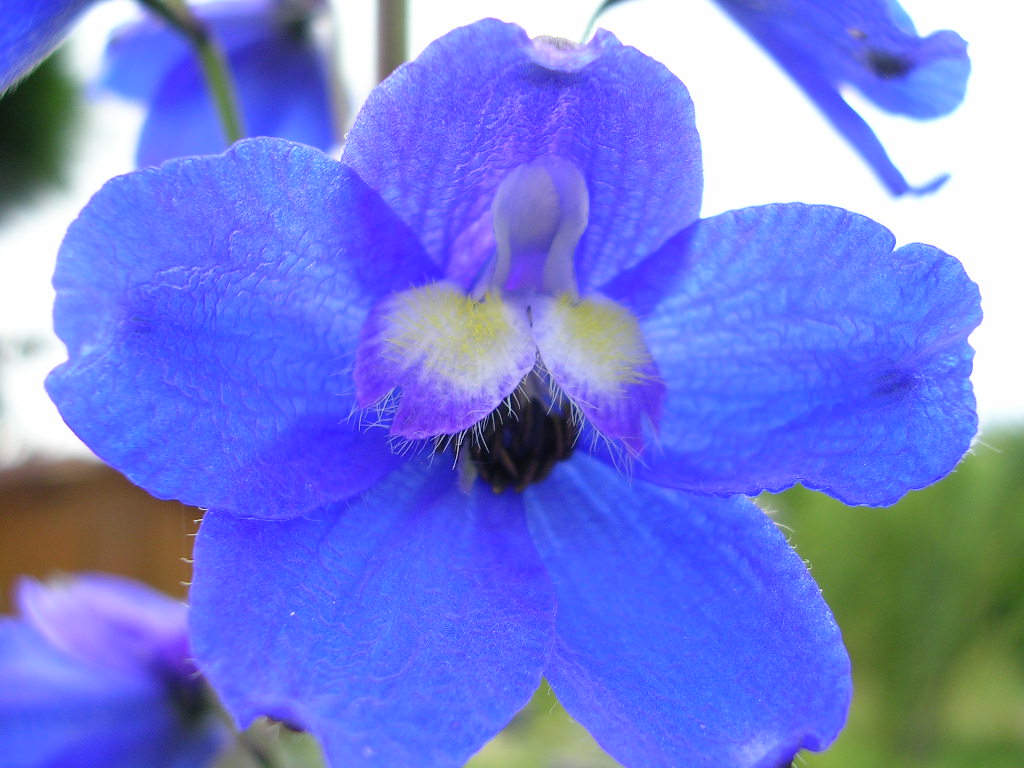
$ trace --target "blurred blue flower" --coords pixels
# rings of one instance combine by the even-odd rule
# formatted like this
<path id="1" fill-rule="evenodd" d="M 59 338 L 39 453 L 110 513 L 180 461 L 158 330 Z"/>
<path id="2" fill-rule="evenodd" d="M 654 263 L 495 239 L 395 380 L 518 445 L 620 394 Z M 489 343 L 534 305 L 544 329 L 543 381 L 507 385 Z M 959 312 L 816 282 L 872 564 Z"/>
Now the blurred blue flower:
<path id="1" fill-rule="evenodd" d="M 60 43 L 80 14 L 93 0 L 0 0 L 0 95 L 26 74 L 53 50 Z"/>
<path id="2" fill-rule="evenodd" d="M 313 23 L 324 5 L 323 0 L 227 0 L 193 7 L 194 14 L 205 23 L 223 49 L 237 89 L 245 129 L 248 136 L 277 136 L 327 149 L 334 143 L 326 65 L 314 42 Z M 154 165 L 173 157 L 221 152 L 228 145 L 200 66 L 188 40 L 160 19 L 149 17 L 116 31 L 106 50 L 100 85 L 129 99 L 147 104 L 148 111 L 136 153 L 137 165 Z"/>
<path id="3" fill-rule="evenodd" d="M 0 617 L 0 730 L 3 742 L 2 764 L 7 768 L 53 768 L 88 764 L 92 768 L 184 768 L 206 766 L 230 730 L 214 711 L 206 687 L 193 665 L 187 641 L 185 606 L 136 582 L 101 574 L 83 574 L 44 585 L 28 578 L 20 582 L 16 596 L 21 618 Z"/>
<path id="4" fill-rule="evenodd" d="M 840 88 L 850 85 L 885 111 L 923 120 L 948 114 L 963 101 L 970 67 L 966 43 L 954 32 L 945 30 L 920 38 L 910 18 L 896 0 L 786 0 L 715 0 L 743 28 L 763 47 L 806 93 L 841 135 L 855 148 L 893 195 L 933 192 L 947 179 L 945 175 L 921 187 L 911 187 L 889 158 L 878 138 L 860 115 L 844 100 Z"/>
<path id="5" fill-rule="evenodd" d="M 109 181 L 71 227 L 58 258 L 55 321 L 70 358 L 50 375 L 47 387 L 69 425 L 103 458 L 151 492 L 209 508 L 197 540 L 192 601 L 193 645 L 202 667 L 240 723 L 262 713 L 316 733 L 333 765 L 460 765 L 510 720 L 545 675 L 572 716 L 625 766 L 787 766 L 797 750 L 827 747 L 844 722 L 850 691 L 849 664 L 837 627 L 801 560 L 766 516 L 742 495 L 803 483 L 853 503 L 885 504 L 946 474 L 966 450 L 976 429 L 967 336 L 980 319 L 977 289 L 954 258 L 926 244 L 895 248 L 892 234 L 867 218 L 827 206 L 770 205 L 699 220 L 702 162 L 689 94 L 667 69 L 603 32 L 582 48 L 489 19 L 445 35 L 374 90 L 355 122 L 340 163 L 309 147 L 271 139 L 243 141 L 222 156 L 184 159 Z"/>

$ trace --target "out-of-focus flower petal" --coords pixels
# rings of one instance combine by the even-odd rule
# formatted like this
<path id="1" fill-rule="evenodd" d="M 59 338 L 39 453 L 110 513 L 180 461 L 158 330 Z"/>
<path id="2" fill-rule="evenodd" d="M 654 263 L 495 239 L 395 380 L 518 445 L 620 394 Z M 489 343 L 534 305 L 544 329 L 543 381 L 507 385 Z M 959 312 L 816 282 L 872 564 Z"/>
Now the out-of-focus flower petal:
<path id="1" fill-rule="evenodd" d="M 327 86 L 321 66 L 314 53 L 297 42 L 283 38 L 269 37 L 241 49 L 231 51 L 228 58 L 235 77 L 246 135 L 281 137 L 327 150 L 332 142 L 331 119 L 327 96 Z M 213 154 L 223 150 L 227 142 L 203 76 L 193 55 L 189 54 L 168 71 L 154 97 L 140 136 L 135 160 L 139 166 L 154 165 L 170 158 L 196 154 Z"/>
<path id="2" fill-rule="evenodd" d="M 0 0 L 0 77 L 0 95 L 50 53 L 63 38 L 82 11 L 95 0 Z"/>
<path id="3" fill-rule="evenodd" d="M 186 605 L 137 582 L 105 574 L 84 574 L 45 583 L 26 578 L 19 583 L 16 596 L 20 614 L 54 647 L 85 662 L 128 671 L 178 664 L 190 655 L 182 645 L 186 638 Z"/>
<path id="4" fill-rule="evenodd" d="M 0 618 L 0 731 L 4 740 L 0 764 L 7 768 L 77 768 L 87 763 L 92 768 L 204 768 L 227 737 L 227 728 L 214 714 L 191 665 L 182 605 L 135 583 L 111 576 L 87 575 L 75 586 L 58 585 L 52 600 L 44 594 L 49 587 L 20 588 L 21 604 L 33 612 L 22 620 Z M 97 646 L 104 637 L 113 644 L 107 648 Z"/>
<path id="5" fill-rule="evenodd" d="M 581 287 L 598 284 L 661 244 L 669 236 L 697 218 L 702 193 L 702 165 L 691 100 L 684 86 L 661 65 L 602 31 L 586 47 L 543 38 L 531 41 L 521 28 L 490 19 L 453 31 L 428 47 L 415 61 L 400 68 L 370 95 L 348 137 L 343 156 L 415 231 L 434 260 L 456 281 L 467 285 L 494 247 L 490 207 L 497 187 L 513 168 L 550 154 L 570 159 L 586 178 L 591 220 L 576 250 L 576 268 Z"/>
<path id="6" fill-rule="evenodd" d="M 232 66 L 236 68 L 238 85 L 249 136 L 277 136 L 329 150 L 335 142 L 329 100 L 330 86 L 327 80 L 325 66 L 316 50 L 304 39 L 277 34 L 261 44 L 239 49 L 232 57 Z"/>
<path id="7" fill-rule="evenodd" d="M 839 88 L 849 84 L 886 111 L 923 119 L 945 115 L 962 102 L 970 69 L 965 42 L 952 31 L 941 31 L 924 38 L 918 36 L 909 18 L 895 0 L 837 0 L 825 3 L 815 0 L 789 0 L 785 3 L 738 0 L 715 1 L 780 64 L 870 165 L 893 194 L 933 191 L 946 177 L 916 189 L 908 185 L 863 119 L 843 100 Z"/>
<path id="8" fill-rule="evenodd" d="M 194 57 L 193 48 L 185 37 L 169 27 L 163 19 L 149 13 L 113 32 L 105 50 L 98 85 L 130 99 L 149 100 L 154 97 L 168 71 L 187 58 Z M 217 41 L 224 49 L 231 50 L 246 47 L 266 38 L 270 32 L 269 16 L 272 10 L 274 0 L 231 0 L 227 2 L 204 3 L 193 7 L 193 12 L 214 31 Z"/>
<path id="9" fill-rule="evenodd" d="M 322 742 L 329 760 L 340 766 L 413 765 L 459 766 L 509 721 L 538 685 L 550 643 L 554 609 L 552 590 L 527 533 L 520 499 L 512 495 L 496 497 L 479 483 L 468 496 L 455 486 L 449 467 L 424 462 L 379 483 L 358 501 L 317 511 L 307 519 L 288 521 L 248 521 L 217 512 L 208 513 L 199 533 L 191 601 L 193 646 L 202 668 L 242 724 L 263 713 L 312 731 Z"/>
<path id="10" fill-rule="evenodd" d="M 102 458 L 155 495 L 253 516 L 289 517 L 368 487 L 396 462 L 379 431 L 365 436 L 351 415 L 355 396 L 349 376 L 360 326 L 375 300 L 396 284 L 420 282 L 434 270 L 407 229 L 349 169 L 314 149 L 266 138 L 244 142 L 222 156 L 186 159 L 108 182 L 68 231 L 55 277 L 55 326 L 68 347 L 70 360 L 52 373 L 46 386 L 67 422 Z"/>
<path id="11" fill-rule="evenodd" d="M 850 503 L 889 504 L 907 491 L 930 484 L 951 470 L 966 450 L 976 430 L 975 402 L 969 378 L 974 353 L 965 339 L 981 319 L 978 291 L 956 259 L 931 246 L 912 244 L 893 251 L 894 236 L 882 226 L 863 217 L 832 207 L 792 204 L 743 209 L 700 221 L 604 290 L 635 310 L 668 390 L 657 445 L 651 446 L 635 469 L 639 476 L 691 491 L 724 494 L 780 490 L 798 481 Z"/>
<path id="12" fill-rule="evenodd" d="M 555 586 L 558 603 L 555 646 L 545 674 L 563 705 L 611 754 L 626 765 L 755 768 L 786 766 L 799 749 L 823 749 L 833 740 L 844 722 L 851 692 L 848 659 L 834 621 L 804 565 L 774 524 L 749 501 L 682 494 L 635 480 L 630 486 L 615 470 L 594 459 L 580 457 L 557 468 L 549 479 L 525 492 L 530 530 Z"/>
<path id="13" fill-rule="evenodd" d="M 277 16 L 275 1 L 240 2 L 236 1 L 197 7 L 196 14 L 207 24 L 224 51 L 237 89 L 246 136 L 278 136 L 327 150 L 333 142 L 328 86 L 322 61 L 301 26 L 291 27 Z M 173 157 L 221 152 L 227 142 L 197 58 L 180 34 L 159 20 L 145 19 L 122 30 L 113 38 L 106 53 L 101 85 L 128 98 L 150 102 L 135 158 L 140 166 L 154 165 Z"/>
<path id="14" fill-rule="evenodd" d="M 918 118 L 932 118 L 948 113 L 962 102 L 970 69 L 965 42 L 956 33 L 945 30 L 920 38 L 906 12 L 893 0 L 834 0 L 825 4 L 817 0 L 788 0 L 784 3 L 735 0 L 715 0 L 792 75 L 814 72 L 837 89 L 841 84 L 850 84 L 885 110 Z"/>
<path id="15" fill-rule="evenodd" d="M 897 196 L 908 193 L 927 194 L 935 191 L 949 179 L 948 174 L 943 174 L 922 185 L 911 186 L 889 157 L 884 147 L 868 124 L 843 98 L 838 91 L 814 72 L 805 72 L 793 76 L 812 98 L 836 129 L 857 151 L 891 193 Z"/>

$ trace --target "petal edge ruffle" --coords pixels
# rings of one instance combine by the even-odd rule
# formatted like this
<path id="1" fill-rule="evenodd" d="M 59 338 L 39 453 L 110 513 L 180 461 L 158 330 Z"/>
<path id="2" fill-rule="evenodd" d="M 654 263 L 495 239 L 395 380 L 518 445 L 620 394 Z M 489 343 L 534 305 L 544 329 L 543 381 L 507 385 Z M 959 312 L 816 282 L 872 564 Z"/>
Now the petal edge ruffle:
<path id="1" fill-rule="evenodd" d="M 592 458 L 578 457 L 559 466 L 548 480 L 525 493 L 530 530 L 552 579 L 559 602 L 554 652 L 545 674 L 563 705 L 623 765 L 669 768 L 684 765 L 693 768 L 775 768 L 788 764 L 799 749 L 824 750 L 844 724 L 851 693 L 849 661 L 834 621 L 806 567 L 773 523 L 746 499 L 687 495 L 628 479 Z"/>
<path id="2" fill-rule="evenodd" d="M 799 482 L 853 504 L 891 504 L 909 490 L 928 485 L 949 472 L 967 450 L 978 426 L 970 377 L 973 352 L 966 339 L 981 318 L 978 290 L 956 259 L 931 246 L 912 244 L 893 251 L 893 234 L 872 220 L 832 207 L 787 204 L 737 210 L 699 222 L 604 290 L 635 310 L 668 391 L 656 445 L 650 445 L 636 468 L 637 476 L 692 492 L 720 494 L 774 492 Z"/>

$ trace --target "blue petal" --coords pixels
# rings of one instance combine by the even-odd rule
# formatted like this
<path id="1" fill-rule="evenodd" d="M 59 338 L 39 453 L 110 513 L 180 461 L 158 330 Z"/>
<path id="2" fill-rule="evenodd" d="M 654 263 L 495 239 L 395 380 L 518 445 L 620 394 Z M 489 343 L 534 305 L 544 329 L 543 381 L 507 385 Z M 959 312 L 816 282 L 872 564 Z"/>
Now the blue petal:
<path id="1" fill-rule="evenodd" d="M 333 143 L 327 85 L 322 69 L 314 53 L 286 38 L 269 37 L 257 43 L 228 53 L 229 63 L 234 73 L 241 105 L 244 129 L 247 136 L 276 136 L 326 149 Z M 203 77 L 192 56 L 181 61 L 167 73 L 152 103 L 140 137 L 136 160 L 139 166 L 154 165 L 173 157 L 221 152 L 228 144 Z"/>
<path id="2" fill-rule="evenodd" d="M 382 429 L 365 435 L 351 415 L 355 395 L 349 372 L 362 322 L 375 300 L 394 286 L 423 282 L 434 270 L 409 232 L 350 170 L 314 149 L 281 141 L 251 139 L 222 156 L 186 159 L 112 180 L 98 193 L 71 227 L 60 252 L 56 274 L 55 327 L 69 349 L 69 361 L 53 371 L 46 386 L 68 424 L 102 458 L 156 496 L 258 516 L 288 517 L 363 489 L 393 466 Z"/>
<path id="3" fill-rule="evenodd" d="M 732 0 L 716 0 L 728 14 L 765 48 L 802 88 L 840 132 L 854 146 L 894 194 L 932 191 L 942 180 L 916 189 L 910 187 L 892 164 L 869 127 L 841 98 L 840 87 L 849 83 L 884 110 L 921 119 L 937 117 L 953 110 L 963 99 L 970 68 L 965 42 L 952 31 L 939 31 L 926 38 L 919 37 L 902 8 L 892 0 L 841 0 L 824 4 L 816 0 L 793 0 L 785 4 L 757 4 Z"/>
<path id="4" fill-rule="evenodd" d="M 962 102 L 970 69 L 965 42 L 952 31 L 939 31 L 925 38 L 918 36 L 906 12 L 893 0 L 836 0 L 825 5 L 818 0 L 790 0 L 785 4 L 754 4 L 737 0 L 716 1 L 790 72 L 816 72 L 833 85 L 851 84 L 885 110 L 918 118 L 932 118 L 947 114 Z"/>
<path id="5" fill-rule="evenodd" d="M 948 174 L 943 174 L 922 185 L 911 186 L 889 157 L 883 146 L 868 124 L 843 98 L 838 91 L 813 71 L 794 74 L 794 78 L 812 98 L 834 127 L 855 149 L 874 172 L 890 193 L 897 196 L 909 193 L 917 195 L 929 194 L 939 189 L 949 178 Z"/>
<path id="6" fill-rule="evenodd" d="M 455 280 L 467 285 L 494 247 L 490 208 L 497 186 L 513 168 L 543 156 L 556 155 L 571 159 L 585 176 L 590 199 L 590 223 L 576 250 L 576 266 L 582 289 L 601 282 L 650 251 L 698 216 L 702 189 L 701 158 L 692 105 L 685 87 L 661 65 L 602 31 L 584 48 L 560 48 L 549 39 L 530 40 L 521 28 L 491 19 L 453 31 L 430 45 L 416 61 L 401 68 L 372 93 L 349 135 L 343 157 L 399 214 L 420 237 L 430 255 Z"/>
<path id="7" fill-rule="evenodd" d="M 772 522 L 745 498 L 720 499 L 677 493 L 619 476 L 613 469 L 589 457 L 575 457 L 525 494 L 530 530 L 554 583 L 558 602 L 555 646 L 545 674 L 563 705 L 614 758 L 629 766 L 708 768 L 776 768 L 788 764 L 799 749 L 823 750 L 844 724 L 851 690 L 848 659 L 833 619 L 804 565 Z"/>
<path id="8" fill-rule="evenodd" d="M 104 52 L 100 85 L 127 98 L 147 101 L 153 98 L 165 75 L 177 64 L 194 55 L 188 41 L 180 34 L 169 28 L 166 22 L 150 13 L 136 21 L 125 25 L 114 31 Z M 194 7 L 194 13 L 214 31 L 217 41 L 225 51 L 246 47 L 269 35 L 272 6 L 268 0 L 232 0 Z"/>
<path id="9" fill-rule="evenodd" d="M 92 768 L 200 768 L 207 765 L 224 739 L 225 731 L 209 718 L 191 722 L 186 713 L 176 710 L 161 679 L 75 660 L 50 646 L 43 637 L 28 626 L 12 619 L 0 619 L 0 731 L 3 735 L 4 768 L 79 768 L 85 754 Z"/>
<path id="10" fill-rule="evenodd" d="M 246 135 L 253 136 L 277 136 L 327 149 L 333 142 L 327 82 L 321 63 L 311 43 L 274 18 L 275 8 L 267 3 L 244 2 L 211 7 L 203 16 L 224 48 L 238 93 Z M 221 152 L 227 143 L 196 57 L 173 30 L 149 21 L 128 30 L 114 40 L 109 48 L 105 85 L 129 97 L 151 101 L 137 151 L 138 165 L 154 165 L 173 157 Z"/>
<path id="11" fill-rule="evenodd" d="M 50 53 L 63 38 L 79 15 L 94 0 L 0 0 L 0 95 Z"/>
<path id="12" fill-rule="evenodd" d="M 624 274 L 605 291 L 634 309 L 668 391 L 656 446 L 651 446 L 636 469 L 638 476 L 690 491 L 725 494 L 780 490 L 798 481 L 850 503 L 890 504 L 910 489 L 926 486 L 949 472 L 968 448 L 976 430 L 975 402 L 969 378 L 974 353 L 965 340 L 981 318 L 978 291 L 957 260 L 931 246 L 912 244 L 893 251 L 893 234 L 873 221 L 837 208 L 792 204 L 743 209 L 699 222 L 629 273 Z"/>
<path id="13" fill-rule="evenodd" d="M 358 502 L 320 510 L 308 519 L 285 521 L 247 521 L 215 512 L 208 513 L 198 536 L 192 594 L 192 641 L 201 667 L 241 724 L 263 713 L 313 732 L 322 741 L 331 764 L 342 766 L 459 766 L 507 723 L 539 683 L 550 642 L 554 608 L 550 585 L 527 533 L 518 496 L 496 497 L 480 483 L 468 495 L 457 488 L 451 468 L 423 462 L 378 484 Z"/>
<path id="14" fill-rule="evenodd" d="M 194 666 L 184 666 L 189 656 L 186 633 L 186 608 L 184 604 L 134 581 L 106 574 L 80 574 L 43 583 L 27 578 L 19 581 L 16 595 L 20 614 L 54 647 L 82 661 L 128 672 L 159 668 L 170 674 L 177 672 L 183 679 L 194 674 Z"/>

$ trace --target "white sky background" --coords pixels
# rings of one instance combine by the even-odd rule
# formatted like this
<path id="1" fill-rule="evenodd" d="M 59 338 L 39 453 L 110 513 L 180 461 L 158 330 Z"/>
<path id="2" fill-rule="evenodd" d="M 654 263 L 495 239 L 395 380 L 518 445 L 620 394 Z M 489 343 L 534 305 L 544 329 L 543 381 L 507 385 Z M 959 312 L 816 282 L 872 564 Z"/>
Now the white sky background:
<path id="1" fill-rule="evenodd" d="M 948 27 L 967 39 L 973 66 L 966 103 L 949 117 L 921 123 L 887 115 L 857 102 L 910 184 L 921 184 L 946 171 L 953 177 L 935 196 L 891 199 L 866 167 L 765 55 L 708 0 L 631 0 L 606 13 L 599 25 L 664 63 L 686 83 L 693 98 L 703 145 L 705 178 L 704 216 L 757 203 L 796 201 L 837 205 L 868 215 L 893 230 L 899 243 L 922 241 L 958 256 L 981 288 L 986 320 L 971 340 L 977 351 L 974 381 L 983 423 L 1024 420 L 1024 310 L 1022 249 L 1017 227 L 1024 218 L 1021 80 L 1024 73 L 1018 37 L 1024 12 L 1017 4 L 985 0 L 902 0 L 921 34 Z M 85 113 L 70 190 L 42 199 L 3 221 L 0 236 L 0 337 L 9 339 L 49 333 L 52 296 L 49 280 L 63 231 L 96 189 L 110 176 L 129 171 L 141 116 L 137 108 L 104 98 Z M 0 425 L 0 466 L 38 452 L 63 455 L 84 451 L 60 420 L 41 387 L 46 371 L 64 358 L 63 347 L 53 339 L 47 352 L 28 363 L 6 360 L 0 371 L 6 418 Z M 548 34 L 578 39 L 597 0 L 411 0 L 411 55 L 450 29 L 488 15 L 519 23 L 532 35 Z M 373 3 L 368 0 L 338 0 L 346 47 L 344 65 L 352 84 L 353 103 L 358 104 L 372 85 Z M 86 78 L 96 66 L 106 30 L 135 11 L 127 0 L 115 0 L 93 9 L 72 38 L 74 61 Z"/>

